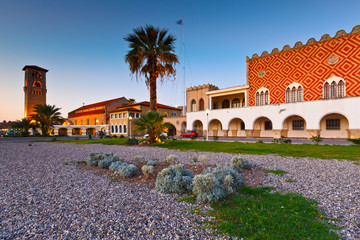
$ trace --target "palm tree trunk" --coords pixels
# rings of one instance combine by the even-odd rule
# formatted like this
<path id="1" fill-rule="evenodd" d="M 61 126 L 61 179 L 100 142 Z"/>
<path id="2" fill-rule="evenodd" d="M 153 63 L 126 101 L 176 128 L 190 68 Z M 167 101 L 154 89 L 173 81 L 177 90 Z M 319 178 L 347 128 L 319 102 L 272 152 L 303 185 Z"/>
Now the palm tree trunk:
<path id="1" fill-rule="evenodd" d="M 151 73 L 150 82 L 150 111 L 157 111 L 157 89 L 156 85 L 157 77 L 152 74 Z"/>

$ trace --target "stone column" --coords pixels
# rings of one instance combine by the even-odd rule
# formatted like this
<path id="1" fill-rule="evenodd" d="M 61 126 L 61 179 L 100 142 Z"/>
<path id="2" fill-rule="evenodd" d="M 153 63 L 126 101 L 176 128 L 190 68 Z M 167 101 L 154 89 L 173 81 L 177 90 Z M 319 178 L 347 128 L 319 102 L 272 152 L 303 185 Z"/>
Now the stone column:
<path id="1" fill-rule="evenodd" d="M 223 137 L 228 137 L 228 130 L 223 130 Z"/>
<path id="2" fill-rule="evenodd" d="M 274 129 L 272 130 L 273 132 L 273 137 L 277 139 L 282 137 L 280 136 L 284 136 L 282 134 L 282 130 L 280 129 Z"/>
<path id="3" fill-rule="evenodd" d="M 249 138 L 253 137 L 253 130 L 245 130 L 245 137 Z"/>
<path id="4" fill-rule="evenodd" d="M 72 135 L 72 127 L 68 126 L 67 131 L 67 135 L 70 136 Z"/>
<path id="5" fill-rule="evenodd" d="M 252 137 L 260 137 L 260 130 L 253 130 L 252 135 Z"/>
<path id="6" fill-rule="evenodd" d="M 355 139 L 360 138 L 360 129 L 347 129 L 348 133 L 348 138 Z"/>
<path id="7" fill-rule="evenodd" d="M 81 134 L 82 136 L 86 136 L 86 129 L 87 128 L 83 127 L 81 129 Z"/>

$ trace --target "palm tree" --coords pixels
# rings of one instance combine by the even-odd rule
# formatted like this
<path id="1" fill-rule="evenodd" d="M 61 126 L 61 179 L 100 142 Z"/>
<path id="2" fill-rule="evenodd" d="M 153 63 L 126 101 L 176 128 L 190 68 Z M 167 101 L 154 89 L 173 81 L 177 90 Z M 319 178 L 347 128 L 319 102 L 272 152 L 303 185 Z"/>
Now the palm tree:
<path id="1" fill-rule="evenodd" d="M 162 29 L 156 28 L 150 25 L 133 29 L 133 33 L 124 38 L 129 44 L 130 49 L 125 57 L 125 61 L 129 64 L 129 68 L 132 74 L 135 74 L 137 81 L 139 77 L 144 76 L 146 85 L 150 90 L 150 111 L 157 111 L 157 99 L 156 86 L 158 77 L 162 82 L 166 79 L 174 77 L 176 72 L 175 65 L 178 61 L 173 45 L 176 39 L 173 35 L 169 35 L 167 29 Z"/>
<path id="2" fill-rule="evenodd" d="M 160 115 L 160 113 L 158 112 L 148 112 L 147 114 L 143 115 L 134 122 L 136 126 L 135 131 L 146 131 L 149 135 L 148 139 L 150 143 L 155 143 L 157 138 L 158 139 L 162 131 L 168 128 L 169 128 L 173 127 L 168 123 L 164 123 L 164 119 L 165 115 Z"/>
<path id="3" fill-rule="evenodd" d="M 22 136 L 28 136 L 29 134 L 29 129 L 34 127 L 35 126 L 31 121 L 30 119 L 26 118 L 22 118 L 21 121 L 16 121 L 16 122 L 12 127 L 15 129 L 20 129 Z"/>
<path id="4" fill-rule="evenodd" d="M 62 114 L 58 111 L 62 108 L 58 108 L 54 105 L 39 104 L 34 107 L 34 110 L 35 114 L 32 114 L 31 117 L 34 120 L 39 123 L 42 131 L 42 135 L 50 135 L 51 133 L 51 127 L 56 123 L 61 123 L 65 120 L 60 116 Z"/>

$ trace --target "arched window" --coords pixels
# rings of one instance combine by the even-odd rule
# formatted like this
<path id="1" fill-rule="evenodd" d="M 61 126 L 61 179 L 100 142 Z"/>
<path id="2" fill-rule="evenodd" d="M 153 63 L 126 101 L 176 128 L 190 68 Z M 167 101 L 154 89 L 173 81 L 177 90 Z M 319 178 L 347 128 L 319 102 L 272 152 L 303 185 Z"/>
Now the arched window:
<path id="1" fill-rule="evenodd" d="M 122 133 L 122 125 L 119 125 L 119 133 Z"/>
<path id="2" fill-rule="evenodd" d="M 337 85 L 335 81 L 334 80 L 331 84 L 331 89 L 329 90 L 331 90 L 330 94 L 330 98 L 336 98 L 337 96 L 336 85 Z"/>
<path id="3" fill-rule="evenodd" d="M 205 110 L 204 109 L 204 101 L 202 97 L 199 101 L 199 111 Z"/>
<path id="4" fill-rule="evenodd" d="M 259 104 L 259 92 L 257 92 L 256 95 L 255 105 L 258 106 Z"/>
<path id="5" fill-rule="evenodd" d="M 260 94 L 260 105 L 264 105 L 264 93 L 263 90 Z"/>
<path id="6" fill-rule="evenodd" d="M 127 126 L 125 124 L 123 127 L 123 132 L 126 133 L 127 133 Z"/>
<path id="7" fill-rule="evenodd" d="M 290 101 L 290 94 L 291 96 L 290 91 L 290 89 L 289 86 L 286 90 L 286 103 L 289 103 Z"/>
<path id="8" fill-rule="evenodd" d="M 291 93 L 291 102 L 296 102 L 296 89 L 297 88 L 293 87 Z"/>
<path id="9" fill-rule="evenodd" d="M 269 102 L 269 92 L 267 91 L 265 91 L 265 104 L 266 106 Z"/>
<path id="10" fill-rule="evenodd" d="M 241 125 L 241 130 L 245 130 L 245 124 L 242 120 Z"/>
<path id="11" fill-rule="evenodd" d="M 223 101 L 222 104 L 222 108 L 229 108 L 230 106 L 230 104 L 229 99 L 228 101 L 227 99 Z"/>
<path id="12" fill-rule="evenodd" d="M 114 133 L 114 127 L 115 126 L 111 125 L 111 133 Z"/>
<path id="13" fill-rule="evenodd" d="M 237 98 L 236 98 L 232 100 L 232 108 L 239 108 L 240 106 L 240 100 Z"/>
<path id="14" fill-rule="evenodd" d="M 118 133 L 118 127 L 119 126 L 115 125 L 115 133 Z"/>
<path id="15" fill-rule="evenodd" d="M 328 99 L 329 97 L 329 84 L 327 81 L 324 85 L 324 89 L 322 90 L 324 90 L 323 97 L 324 99 Z"/>
<path id="16" fill-rule="evenodd" d="M 300 85 L 297 90 L 297 101 L 300 102 L 303 100 L 303 89 Z"/>
<path id="17" fill-rule="evenodd" d="M 338 84 L 338 97 L 341 98 L 345 96 L 345 85 L 344 81 L 340 80 Z"/>
<path id="18" fill-rule="evenodd" d="M 192 100 L 191 105 L 191 111 L 194 112 L 196 111 L 196 101 L 194 100 Z"/>

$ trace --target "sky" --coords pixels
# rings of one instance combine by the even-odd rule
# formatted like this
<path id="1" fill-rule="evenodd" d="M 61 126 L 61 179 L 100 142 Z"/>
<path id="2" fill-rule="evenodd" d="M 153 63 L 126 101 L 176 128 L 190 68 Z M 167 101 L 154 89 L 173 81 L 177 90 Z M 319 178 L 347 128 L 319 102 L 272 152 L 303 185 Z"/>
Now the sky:
<path id="1" fill-rule="evenodd" d="M 137 79 L 132 76 L 124 59 L 129 47 L 124 38 L 136 28 L 147 24 L 166 29 L 176 37 L 175 49 L 180 61 L 176 66 L 177 74 L 175 79 L 158 85 L 158 102 L 172 106 L 183 106 L 182 69 L 182 26 L 175 23 L 184 17 L 185 62 L 185 77 L 186 87 L 195 86 L 210 83 L 222 88 L 237 86 L 246 84 L 246 56 L 257 54 L 287 45 L 293 46 L 298 41 L 306 43 L 309 38 L 320 39 L 323 34 L 329 34 L 332 38 L 338 30 L 351 31 L 353 27 L 360 24 L 360 0 L 344 0 L 340 1 L 328 0 L 279 1 L 275 0 L 267 1 L 250 0 L 218 1 L 209 0 L 205 1 L 139 0 L 125 1 L 73 0 L 50 1 L 46 0 L 0 0 L 0 121 L 18 120 L 24 117 L 24 73 L 21 69 L 26 65 L 35 65 L 50 70 L 47 74 L 47 103 L 61 108 L 62 117 L 66 117 L 69 112 L 83 105 L 120 97 L 133 98 L 138 102 L 149 101 L 149 92 L 143 79 Z"/>

